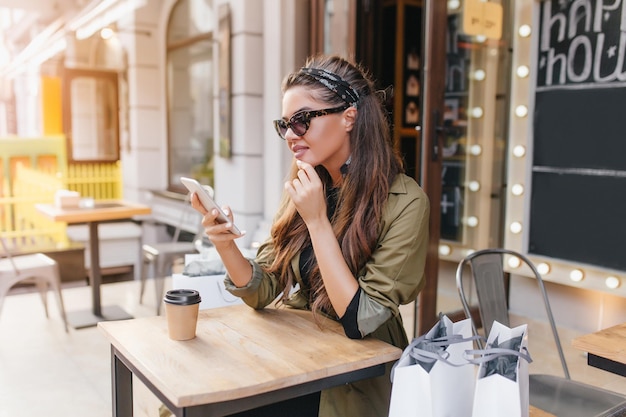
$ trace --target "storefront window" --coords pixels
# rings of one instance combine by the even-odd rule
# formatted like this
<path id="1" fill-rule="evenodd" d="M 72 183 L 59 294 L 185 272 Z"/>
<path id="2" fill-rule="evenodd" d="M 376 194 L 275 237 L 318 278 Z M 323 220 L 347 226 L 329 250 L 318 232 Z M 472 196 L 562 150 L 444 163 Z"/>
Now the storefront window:
<path id="1" fill-rule="evenodd" d="M 441 240 L 439 250 L 440 259 L 457 262 L 469 252 L 482 248 L 501 246 L 501 211 L 504 174 L 503 158 L 506 139 L 504 133 L 507 120 L 506 109 L 507 67 L 507 40 L 468 33 L 467 23 L 463 18 L 461 3 L 448 2 L 448 10 L 445 99 L 442 181 L 441 212 Z"/>
<path id="2" fill-rule="evenodd" d="M 172 11 L 169 22 L 167 42 L 168 141 L 169 190 L 183 190 L 179 180 L 181 176 L 193 177 L 204 184 L 213 185 L 213 80 L 214 76 L 212 47 L 213 29 L 213 11 L 206 0 L 180 0 Z"/>
<path id="3" fill-rule="evenodd" d="M 460 27 L 461 18 L 460 14 L 450 14 L 448 20 L 448 27 L 449 41 L 447 45 L 445 96 L 444 131 L 442 181 L 441 219 L 441 239 L 462 243 L 464 239 L 464 225 L 463 218 L 465 211 L 467 140 L 467 134 L 470 78 L 470 69 L 472 65 L 472 53 L 475 48 L 471 37 L 462 34 Z"/>
<path id="4" fill-rule="evenodd" d="M 118 78 L 116 72 L 91 70 L 72 69 L 66 68 L 64 72 L 63 92 L 64 110 L 64 125 L 68 148 L 68 159 L 72 162 L 113 162 L 119 160 L 118 89 Z"/>

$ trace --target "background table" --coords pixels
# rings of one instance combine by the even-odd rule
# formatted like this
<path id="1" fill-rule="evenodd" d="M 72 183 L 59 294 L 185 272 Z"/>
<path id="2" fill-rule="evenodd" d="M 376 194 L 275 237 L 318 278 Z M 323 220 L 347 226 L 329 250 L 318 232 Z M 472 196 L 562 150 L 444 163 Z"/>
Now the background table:
<path id="1" fill-rule="evenodd" d="M 618 325 L 589 334 L 575 338 L 572 343 L 573 347 L 588 353 L 587 361 L 589 365 L 626 377 L 626 322 Z"/>
<path id="2" fill-rule="evenodd" d="M 531 405 L 529 407 L 529 417 L 557 417 L 552 414 L 548 412 L 542 410 Z"/>
<path id="3" fill-rule="evenodd" d="M 110 341 L 112 356 L 113 417 L 132 416 L 132 374 L 138 377 L 176 416 L 222 416 L 304 395 L 349 382 L 384 374 L 386 363 L 397 361 L 402 353 L 401 349 L 375 339 L 353 340 L 346 337 L 339 323 L 322 318 L 323 330 L 316 325 L 310 312 L 285 308 L 256 310 L 244 305 L 238 305 L 200 311 L 196 338 L 189 341 L 173 341 L 168 338 L 166 318 L 162 316 L 114 322 L 102 322 L 97 325 Z"/>
<path id="4" fill-rule="evenodd" d="M 104 221 L 125 219 L 140 215 L 151 214 L 151 207 L 119 200 L 96 201 L 93 207 L 61 208 L 51 204 L 37 204 L 36 208 L 43 214 L 56 221 L 71 223 L 87 223 L 89 228 L 89 250 L 91 263 L 89 275 L 92 292 L 92 310 L 71 311 L 67 313 L 68 321 L 73 328 L 83 328 L 93 326 L 100 321 L 107 320 L 117 320 L 133 318 L 118 306 L 101 307 L 100 285 L 102 281 L 100 264 L 99 249 L 98 224 Z"/>

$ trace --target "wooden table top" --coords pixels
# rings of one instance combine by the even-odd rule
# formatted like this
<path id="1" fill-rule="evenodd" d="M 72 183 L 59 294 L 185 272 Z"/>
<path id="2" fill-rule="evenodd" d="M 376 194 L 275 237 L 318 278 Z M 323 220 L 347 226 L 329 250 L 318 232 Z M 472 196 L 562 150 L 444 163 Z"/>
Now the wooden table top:
<path id="1" fill-rule="evenodd" d="M 542 410 L 531 405 L 529 407 L 529 417 L 557 417 L 552 414 L 548 412 Z"/>
<path id="2" fill-rule="evenodd" d="M 54 204 L 35 204 L 37 210 L 55 221 L 61 221 L 69 223 L 80 223 L 94 221 L 101 221 L 122 219 L 140 215 L 150 214 L 152 209 L 148 206 L 120 200 L 98 200 L 93 207 L 60 208 Z"/>
<path id="3" fill-rule="evenodd" d="M 590 353 L 600 357 L 624 364 L 626 364 L 626 322 L 615 326 L 575 338 L 572 342 L 574 348 Z"/>
<path id="4" fill-rule="evenodd" d="M 286 308 L 254 310 L 244 304 L 200 311 L 196 338 L 188 341 L 173 341 L 168 338 L 166 317 L 162 316 L 112 322 L 99 322 L 98 326 L 116 349 L 174 405 L 182 407 L 239 399 L 390 362 L 397 360 L 402 353 L 401 349 L 375 339 L 353 340 L 346 337 L 340 324 L 328 319 L 322 319 L 323 330 L 316 325 L 310 312 Z"/>

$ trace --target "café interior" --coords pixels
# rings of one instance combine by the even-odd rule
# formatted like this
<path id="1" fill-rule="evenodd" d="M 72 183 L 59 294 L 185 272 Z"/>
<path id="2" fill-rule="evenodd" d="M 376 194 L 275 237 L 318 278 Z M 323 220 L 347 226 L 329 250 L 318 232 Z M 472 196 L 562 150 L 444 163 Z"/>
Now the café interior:
<path id="1" fill-rule="evenodd" d="M 22 281 L 10 289 L 0 305 L 0 416 L 110 416 L 115 398 L 111 344 L 97 322 L 164 317 L 163 292 L 178 286 L 186 255 L 212 253 L 199 228 L 199 217 L 190 207 L 179 177 L 187 175 L 212 186 L 219 201 L 228 202 L 247 234 L 240 245 L 252 254 L 267 234 L 291 157 L 267 121 L 280 113 L 282 77 L 302 63 L 310 52 L 331 52 L 357 57 L 372 69 L 383 87 L 395 84 L 393 103 L 393 136 L 410 172 L 430 195 L 433 213 L 427 287 L 417 300 L 400 308 L 409 339 L 427 332 L 440 312 L 460 320 L 465 316 L 456 281 L 459 262 L 481 249 L 502 247 L 528 256 L 544 280 L 571 379 L 626 397 L 624 329 L 616 341 L 618 353 L 610 360 L 621 364 L 621 373 L 588 365 L 589 347 L 575 346 L 578 339 L 626 323 L 623 203 L 614 196 L 626 177 L 617 133 L 622 119 L 614 105 L 624 92 L 622 75 L 600 77 L 607 62 L 593 58 L 603 39 L 615 41 L 621 62 L 625 53 L 619 25 L 626 15 L 626 6 L 610 7 L 599 1 L 569 3 L 531 0 L 474 1 L 398 0 L 269 0 L 57 0 L 48 2 L 0 0 L 0 165 L 0 236 L 9 246 L 0 262 L 41 252 L 59 264 L 64 311 L 54 290 L 48 291 L 44 304 L 37 286 Z M 530 374 L 564 375 L 534 272 L 515 256 L 506 256 L 503 273 L 510 279 L 507 295 L 512 325 L 529 324 Z M 157 416 L 162 402 L 150 386 L 133 375 L 133 416 Z M 585 125 L 602 126 L 599 146 L 610 151 L 599 155 L 585 147 Z M 104 206 L 104 217 L 64 217 L 63 204 L 76 204 L 85 212 Z M 625 415 L 626 402 L 601 416 Z M 567 24 L 578 12 L 585 24 Z M 540 138 L 566 137 L 544 146 Z M 464 19 L 477 13 L 479 25 Z M 440 115 L 434 124 L 424 114 Z M 606 21 L 591 17 L 603 11 Z M 276 17 L 290 24 L 275 25 Z M 586 199 L 580 188 L 593 192 Z"/>

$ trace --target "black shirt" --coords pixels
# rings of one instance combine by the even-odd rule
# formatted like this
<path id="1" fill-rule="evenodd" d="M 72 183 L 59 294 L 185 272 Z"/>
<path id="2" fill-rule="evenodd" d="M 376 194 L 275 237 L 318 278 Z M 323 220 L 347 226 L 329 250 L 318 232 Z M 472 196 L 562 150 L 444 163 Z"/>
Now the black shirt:
<path id="1" fill-rule="evenodd" d="M 342 325 L 347 336 L 354 339 L 362 337 L 358 329 L 357 318 L 357 314 L 360 296 L 360 290 L 358 290 L 351 301 L 343 317 L 339 318 Z M 312 302 L 310 288 L 311 288 L 310 277 L 315 256 L 310 240 L 301 252 L 299 266 L 302 279 L 305 288 L 302 289 L 309 298 L 309 305 Z M 338 200 L 338 188 L 330 188 L 326 190 L 327 213 L 328 218 L 332 219 L 336 209 Z"/>

